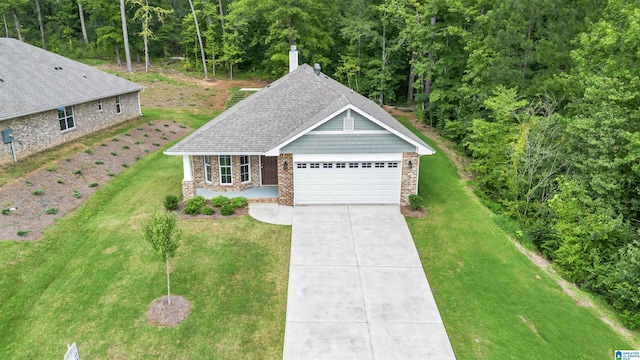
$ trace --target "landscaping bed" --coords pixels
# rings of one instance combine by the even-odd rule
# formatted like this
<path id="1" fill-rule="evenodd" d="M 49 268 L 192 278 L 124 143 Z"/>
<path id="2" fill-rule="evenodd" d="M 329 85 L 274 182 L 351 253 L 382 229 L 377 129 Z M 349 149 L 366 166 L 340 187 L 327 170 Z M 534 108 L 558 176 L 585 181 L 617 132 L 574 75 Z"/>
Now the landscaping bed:
<path id="1" fill-rule="evenodd" d="M 161 149 L 169 143 L 185 136 L 191 130 L 184 125 L 168 121 L 155 121 L 142 124 L 129 130 L 125 130 L 114 136 L 104 139 L 93 146 L 79 149 L 65 157 L 51 162 L 44 166 L 0 187 L 0 240 L 32 240 L 40 238 L 43 230 L 55 221 L 79 206 L 84 200 L 107 182 L 145 156 Z"/>

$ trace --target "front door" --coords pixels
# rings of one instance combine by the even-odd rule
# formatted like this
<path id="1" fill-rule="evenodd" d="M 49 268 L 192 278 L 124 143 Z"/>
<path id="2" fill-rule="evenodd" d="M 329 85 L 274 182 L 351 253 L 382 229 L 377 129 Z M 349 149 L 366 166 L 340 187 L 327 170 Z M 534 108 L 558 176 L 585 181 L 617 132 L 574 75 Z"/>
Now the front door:
<path id="1" fill-rule="evenodd" d="M 265 156 L 261 156 L 261 161 L 262 167 L 261 171 L 262 179 L 262 185 L 278 185 L 278 173 L 277 169 L 278 163 L 278 156 L 271 156 L 267 157 Z"/>

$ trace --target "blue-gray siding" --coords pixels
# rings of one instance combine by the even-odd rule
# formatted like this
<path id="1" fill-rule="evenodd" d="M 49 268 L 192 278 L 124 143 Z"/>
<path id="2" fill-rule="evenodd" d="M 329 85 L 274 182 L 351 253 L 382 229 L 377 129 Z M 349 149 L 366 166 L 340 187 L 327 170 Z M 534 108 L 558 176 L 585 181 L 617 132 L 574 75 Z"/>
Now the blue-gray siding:
<path id="1" fill-rule="evenodd" d="M 358 113 L 354 111 L 351 111 L 351 115 L 354 119 L 354 131 L 360 131 L 383 130 L 384 129 L 363 116 Z M 314 129 L 313 131 L 343 131 L 343 119 L 348 114 L 346 110 L 332 119 Z"/>
<path id="2" fill-rule="evenodd" d="M 314 134 L 311 132 L 282 148 L 280 153 L 307 154 L 329 154 L 352 153 L 391 153 L 412 152 L 416 152 L 416 147 L 410 144 L 393 134 L 356 134 L 352 133 L 336 135 L 324 135 Z"/>

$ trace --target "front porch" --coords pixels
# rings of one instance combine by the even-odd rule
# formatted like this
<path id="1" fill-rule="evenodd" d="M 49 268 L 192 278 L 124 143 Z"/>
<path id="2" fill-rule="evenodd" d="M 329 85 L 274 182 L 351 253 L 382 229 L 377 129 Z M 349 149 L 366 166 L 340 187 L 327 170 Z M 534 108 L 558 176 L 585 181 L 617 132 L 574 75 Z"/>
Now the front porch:
<path id="1" fill-rule="evenodd" d="M 249 202 L 270 203 L 278 203 L 278 187 L 271 187 L 251 188 L 238 191 L 223 191 L 225 192 L 216 191 L 206 188 L 196 188 L 196 195 L 205 197 L 207 200 L 221 195 L 229 198 L 238 197 L 243 197 L 247 198 Z"/>

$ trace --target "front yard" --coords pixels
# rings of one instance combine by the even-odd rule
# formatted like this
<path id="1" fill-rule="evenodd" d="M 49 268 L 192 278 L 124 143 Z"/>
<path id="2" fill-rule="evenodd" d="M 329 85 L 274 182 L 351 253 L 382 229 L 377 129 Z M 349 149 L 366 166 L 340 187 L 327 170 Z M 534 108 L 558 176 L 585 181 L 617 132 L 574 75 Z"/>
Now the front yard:
<path id="1" fill-rule="evenodd" d="M 147 324 L 145 313 L 153 300 L 164 295 L 166 290 L 164 264 L 142 237 L 139 224 L 152 210 L 161 208 L 165 194 L 179 195 L 182 174 L 181 159 L 157 153 L 140 160 L 96 192 L 77 210 L 59 221 L 44 234 L 44 240 L 35 242 L 0 242 L 0 358 L 25 359 L 63 357 L 67 343 L 77 342 L 81 358 L 90 359 L 175 359 L 210 358 L 281 359 L 284 332 L 290 228 L 260 223 L 246 216 L 220 220 L 182 220 L 181 225 L 185 234 L 172 265 L 172 293 L 184 296 L 192 305 L 190 316 L 177 327 L 161 328 Z"/>

